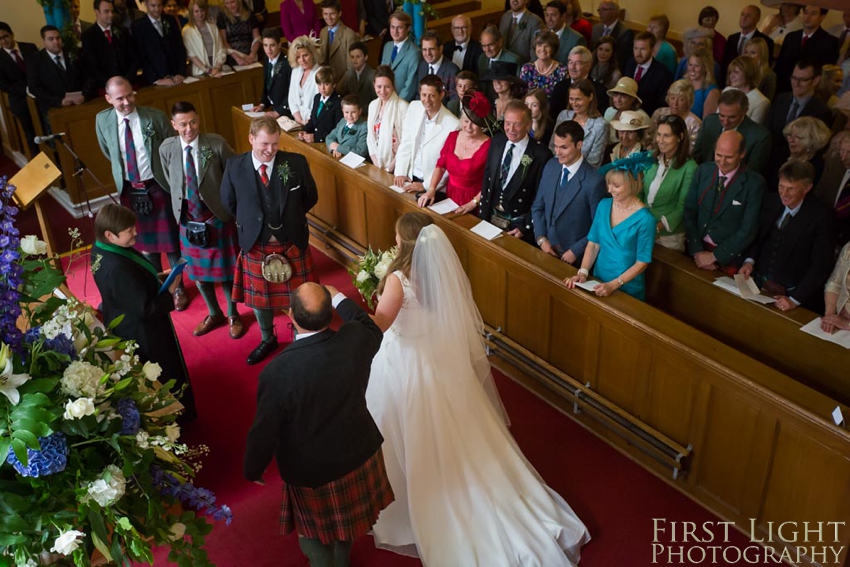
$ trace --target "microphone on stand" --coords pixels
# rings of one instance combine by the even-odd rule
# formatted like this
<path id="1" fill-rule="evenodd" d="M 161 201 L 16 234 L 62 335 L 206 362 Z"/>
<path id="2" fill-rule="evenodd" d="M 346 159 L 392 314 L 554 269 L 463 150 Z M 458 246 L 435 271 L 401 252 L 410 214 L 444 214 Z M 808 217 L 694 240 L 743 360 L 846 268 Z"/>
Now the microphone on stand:
<path id="1" fill-rule="evenodd" d="M 40 144 L 62 137 L 66 135 L 63 131 L 62 133 L 56 133 L 51 135 L 43 136 L 37 136 L 33 139 L 35 144 Z"/>

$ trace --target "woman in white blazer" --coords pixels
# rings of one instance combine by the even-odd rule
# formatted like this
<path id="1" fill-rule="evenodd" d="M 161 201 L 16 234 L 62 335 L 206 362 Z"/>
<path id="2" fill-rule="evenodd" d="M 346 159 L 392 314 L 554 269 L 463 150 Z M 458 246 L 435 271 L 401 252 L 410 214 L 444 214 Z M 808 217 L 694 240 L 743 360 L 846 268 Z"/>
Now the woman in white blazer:
<path id="1" fill-rule="evenodd" d="M 370 159 L 374 165 L 388 172 L 394 172 L 397 151 L 401 142 L 405 119 L 409 103 L 400 98 L 394 87 L 394 73 L 389 65 L 382 65 L 377 68 L 373 82 L 377 98 L 371 102 L 368 108 L 367 125 L 367 145 Z"/>
<path id="2" fill-rule="evenodd" d="M 207 0 L 191 0 L 188 9 L 189 20 L 182 30 L 182 36 L 190 63 L 190 70 L 191 76 L 196 76 L 208 75 L 212 77 L 220 76 L 227 56 L 219 31 L 209 16 L 208 4 Z"/>
<path id="3" fill-rule="evenodd" d="M 822 329 L 827 332 L 832 333 L 838 330 L 850 330 L 850 242 L 842 248 L 836 265 L 825 287 L 825 312 L 822 322 Z"/>
<path id="4" fill-rule="evenodd" d="M 310 120 L 315 95 L 318 94 L 318 87 L 315 76 L 319 68 L 319 52 L 314 42 L 307 36 L 299 36 L 291 43 L 288 53 L 289 62 L 292 68 L 289 95 L 289 105 L 295 121 L 302 125 L 306 124 Z"/>

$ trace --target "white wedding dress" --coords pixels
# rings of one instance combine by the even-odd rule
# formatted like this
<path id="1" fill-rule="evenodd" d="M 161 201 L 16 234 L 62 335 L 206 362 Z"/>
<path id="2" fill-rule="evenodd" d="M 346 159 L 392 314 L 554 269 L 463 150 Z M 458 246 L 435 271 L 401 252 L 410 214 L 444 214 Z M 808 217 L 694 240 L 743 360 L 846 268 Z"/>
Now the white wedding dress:
<path id="1" fill-rule="evenodd" d="M 445 234 L 432 224 L 422 229 L 415 249 L 410 283 L 399 271 L 392 276 L 401 279 L 404 292 L 403 305 L 394 323 L 385 333 L 380 350 L 374 359 L 367 394 L 368 407 L 385 438 L 382 451 L 396 500 L 382 512 L 374 528 L 376 546 L 420 557 L 426 566 L 435 567 L 550 567 L 578 564 L 581 546 L 591 539 L 585 527 L 566 502 L 541 479 L 510 435 L 484 350 L 481 319 L 472 299 L 469 283 Z"/>

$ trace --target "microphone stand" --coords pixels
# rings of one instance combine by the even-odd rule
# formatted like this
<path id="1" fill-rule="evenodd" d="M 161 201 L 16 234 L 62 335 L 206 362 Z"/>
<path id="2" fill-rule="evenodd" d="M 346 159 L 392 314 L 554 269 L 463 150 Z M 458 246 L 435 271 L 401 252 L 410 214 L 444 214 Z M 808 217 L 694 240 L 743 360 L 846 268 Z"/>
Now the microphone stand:
<path id="1" fill-rule="evenodd" d="M 83 178 L 84 173 L 88 173 L 89 175 L 103 191 L 105 195 L 109 197 L 114 203 L 119 204 L 112 195 L 106 189 L 104 185 L 90 169 L 85 164 L 82 160 L 66 142 L 61 135 L 58 139 L 74 160 L 74 171 L 73 176 L 76 180 L 79 192 L 83 199 L 87 209 L 86 216 L 92 219 L 94 215 Z"/>

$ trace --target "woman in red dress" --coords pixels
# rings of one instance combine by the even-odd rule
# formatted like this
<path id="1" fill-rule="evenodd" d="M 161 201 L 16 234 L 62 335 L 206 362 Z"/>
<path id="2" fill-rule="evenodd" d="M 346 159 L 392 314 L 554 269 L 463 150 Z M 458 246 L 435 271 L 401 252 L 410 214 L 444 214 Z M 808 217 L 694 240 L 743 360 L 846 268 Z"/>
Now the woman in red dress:
<path id="1" fill-rule="evenodd" d="M 459 205 L 457 213 L 468 213 L 474 211 L 478 206 L 483 179 L 485 164 L 491 140 L 485 131 L 488 127 L 487 119 L 491 111 L 491 104 L 481 92 L 472 92 L 462 98 L 461 129 L 449 134 L 443 147 L 432 176 L 429 190 L 420 197 L 418 202 L 420 207 L 428 206 L 435 201 L 437 187 L 441 185 L 444 174 L 448 173 L 445 188 L 446 196 Z"/>

